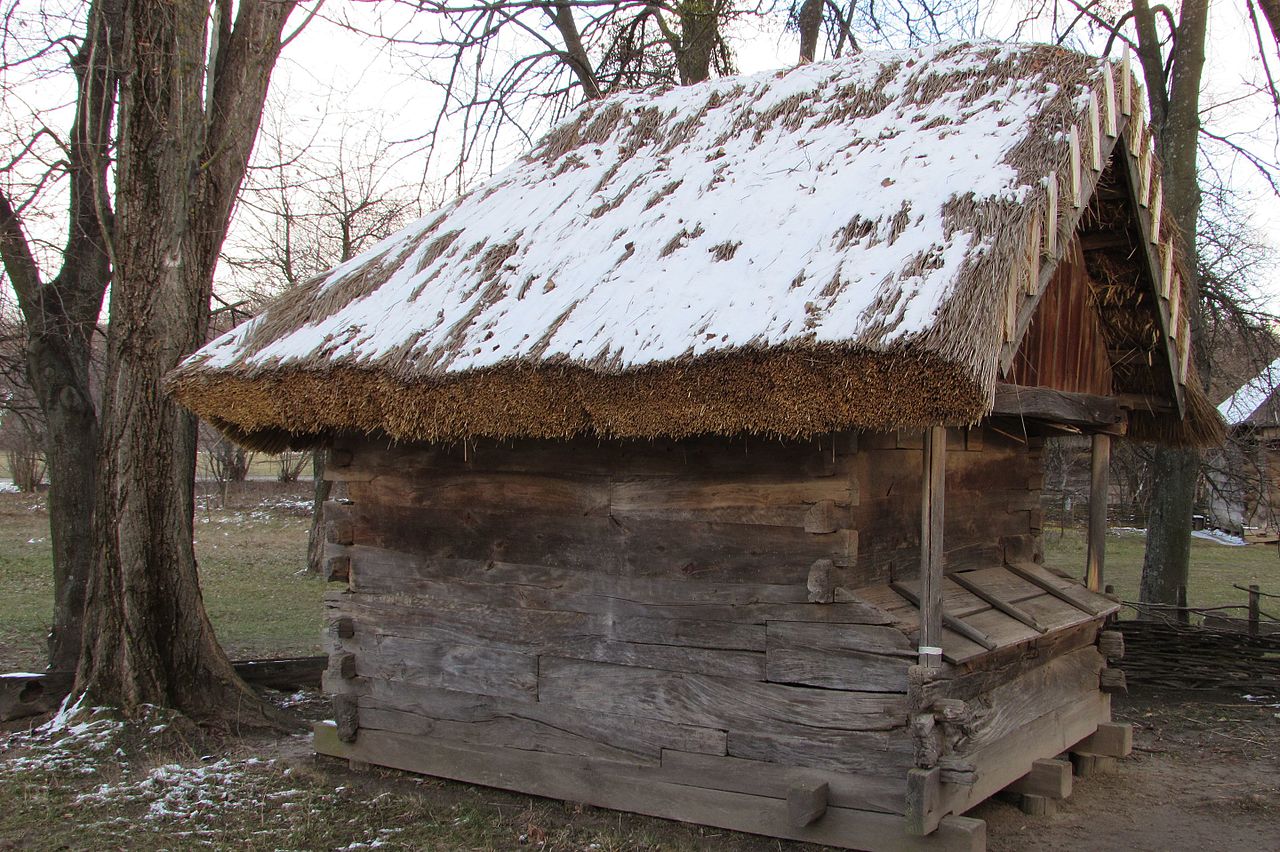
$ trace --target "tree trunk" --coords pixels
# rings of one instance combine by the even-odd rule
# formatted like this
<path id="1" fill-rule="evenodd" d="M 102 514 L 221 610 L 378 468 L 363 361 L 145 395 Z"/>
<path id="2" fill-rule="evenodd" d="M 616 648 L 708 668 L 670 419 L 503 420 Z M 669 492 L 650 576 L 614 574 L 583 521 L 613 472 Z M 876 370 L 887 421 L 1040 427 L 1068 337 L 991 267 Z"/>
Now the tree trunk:
<path id="1" fill-rule="evenodd" d="M 46 420 L 45 456 L 50 484 L 48 507 L 53 560 L 55 601 L 52 626 L 49 637 L 49 669 L 56 671 L 74 671 L 80 654 L 86 585 L 95 550 L 92 524 L 98 447 L 98 422 L 88 390 L 88 351 L 69 356 L 60 345 L 63 341 L 35 338 L 28 347 L 28 371 Z"/>
<path id="2" fill-rule="evenodd" d="M 719 40 L 719 0 L 685 0 L 677 7 L 681 30 L 677 61 L 681 86 L 709 80 L 713 55 Z"/>
<path id="3" fill-rule="evenodd" d="M 817 46 L 821 29 L 824 0 L 804 0 L 797 14 L 797 23 L 800 37 L 799 60 L 801 64 L 813 62 L 816 57 Z"/>
<path id="4" fill-rule="evenodd" d="M 325 537 L 323 527 L 323 505 L 329 498 L 333 484 L 325 478 L 325 467 L 327 454 L 324 448 L 318 446 L 313 453 L 314 498 L 308 537 L 308 568 L 311 572 L 319 574 L 323 571 Z"/>
<path id="5" fill-rule="evenodd" d="M 1190 314 L 1193 345 L 1200 337 L 1199 285 L 1197 274 L 1196 236 L 1200 204 L 1197 158 L 1200 125 L 1199 96 L 1208 18 L 1208 0 L 1184 0 L 1172 55 L 1172 72 L 1166 84 L 1152 13 L 1146 0 L 1135 0 L 1134 7 L 1140 38 L 1140 50 L 1152 113 L 1156 142 L 1163 161 L 1164 198 L 1170 219 L 1176 223 L 1183 237 L 1188 275 L 1184 304 Z M 1192 449 L 1158 447 L 1153 463 L 1147 539 L 1139 598 L 1146 603 L 1176 604 L 1178 587 L 1188 584 L 1191 522 L 1200 464 L 1200 453 Z M 1197 354 L 1203 356 L 1204 347 L 1196 347 Z"/>
<path id="6" fill-rule="evenodd" d="M 200 5 L 134 1 L 126 11 L 124 68 L 116 174 L 115 276 L 112 288 L 95 531 L 99 549 L 86 607 L 85 639 L 76 688 L 129 714 L 150 703 L 177 709 L 202 722 L 255 726 L 279 724 L 279 717 L 238 678 L 215 636 L 203 605 L 193 547 L 194 487 L 197 436 L 195 419 L 166 396 L 163 379 L 181 358 L 205 342 L 213 268 L 256 132 L 269 76 L 280 48 L 280 31 L 293 3 L 241 0 L 234 32 L 230 27 L 230 3 L 218 3 L 209 113 L 203 103 L 207 9 Z"/>
<path id="7" fill-rule="evenodd" d="M 1177 602 L 1178 588 L 1188 586 L 1191 530 L 1195 487 L 1199 470 L 1199 453 L 1179 448 L 1157 447 L 1150 469 L 1155 486 L 1149 499 L 1148 514 L 1148 533 L 1141 580 L 1139 599 L 1148 603 L 1173 604 Z"/>

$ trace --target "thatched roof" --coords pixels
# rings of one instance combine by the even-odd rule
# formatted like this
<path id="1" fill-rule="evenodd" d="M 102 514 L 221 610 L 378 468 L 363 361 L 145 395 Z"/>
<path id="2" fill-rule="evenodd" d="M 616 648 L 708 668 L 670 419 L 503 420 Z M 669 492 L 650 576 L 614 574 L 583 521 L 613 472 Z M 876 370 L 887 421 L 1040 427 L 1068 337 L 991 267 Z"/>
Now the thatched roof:
<path id="1" fill-rule="evenodd" d="M 1245 383 L 1218 406 L 1218 410 L 1228 425 L 1232 427 L 1249 426 L 1280 426 L 1280 404 L 1275 391 L 1280 390 L 1280 359 L 1276 359 L 1256 376 Z"/>
<path id="2" fill-rule="evenodd" d="M 412 439 L 567 435 L 646 436 L 749 432 L 798 435 L 850 427 L 887 428 L 976 421 L 991 409 L 994 388 L 1117 140 L 1130 139 L 1158 249 L 1172 258 L 1169 225 L 1161 229 L 1158 171 L 1128 69 L 1051 46 L 961 45 L 875 54 L 649 94 L 628 94 L 589 103 L 503 173 L 358 257 L 278 298 L 263 314 L 203 347 L 175 372 L 172 385 L 182 402 L 240 440 L 267 446 L 353 429 Z M 1186 370 L 1176 297 L 1156 324 L 1166 382 L 1181 408 Z M 1149 284 L 1166 297 L 1181 290 L 1168 262 Z"/>

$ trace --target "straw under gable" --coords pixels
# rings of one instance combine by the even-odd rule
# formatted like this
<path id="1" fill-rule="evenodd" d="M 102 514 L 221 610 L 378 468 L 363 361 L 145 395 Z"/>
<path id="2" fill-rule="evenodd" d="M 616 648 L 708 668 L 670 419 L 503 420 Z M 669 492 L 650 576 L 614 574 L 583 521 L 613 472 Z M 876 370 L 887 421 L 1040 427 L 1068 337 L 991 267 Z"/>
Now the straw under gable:
<path id="1" fill-rule="evenodd" d="M 175 371 L 172 387 L 184 403 L 244 442 L 283 444 L 344 430 L 379 431 L 404 439 L 531 436 L 560 437 L 583 432 L 629 437 L 747 432 L 793 436 L 850 427 L 884 428 L 971 422 L 983 416 L 1062 250 L 1119 140 L 1131 135 L 1142 174 L 1141 204 L 1159 211 L 1158 172 L 1127 68 L 1048 46 L 960 45 L 879 54 L 588 104 L 517 163 L 481 187 L 347 263 L 281 297 L 260 316 L 207 345 Z M 1171 394 L 1181 407 L 1187 368 L 1173 273 L 1156 274 L 1158 321 Z M 1173 258 L 1173 237 L 1155 212 L 1153 245 Z"/>

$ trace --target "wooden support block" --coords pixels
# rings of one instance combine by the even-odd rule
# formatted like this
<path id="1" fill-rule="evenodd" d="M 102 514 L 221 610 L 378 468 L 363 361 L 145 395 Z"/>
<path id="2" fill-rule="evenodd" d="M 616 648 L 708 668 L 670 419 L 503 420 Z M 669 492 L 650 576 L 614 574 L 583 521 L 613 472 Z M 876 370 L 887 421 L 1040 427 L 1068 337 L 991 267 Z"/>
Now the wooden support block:
<path id="1" fill-rule="evenodd" d="M 349 653 L 345 653 L 340 656 L 336 667 L 339 674 L 343 679 L 349 680 L 353 679 L 357 676 L 356 665 L 356 655 Z"/>
<path id="2" fill-rule="evenodd" d="M 937 809 L 941 795 L 941 772 L 936 766 L 928 769 L 914 768 L 908 771 L 907 803 L 907 813 L 906 820 L 908 834 L 919 836 L 927 834 L 932 827 L 928 817 Z"/>
<path id="3" fill-rule="evenodd" d="M 1032 794 L 1025 794 L 1020 797 L 1019 806 L 1023 813 L 1032 816 L 1050 816 L 1056 813 L 1057 807 L 1056 800 L 1043 796 Z"/>
<path id="4" fill-rule="evenodd" d="M 326 576 L 328 581 L 333 582 L 349 582 L 350 578 L 350 558 L 346 555 L 330 557 L 326 563 Z"/>
<path id="5" fill-rule="evenodd" d="M 1114 758 L 1124 758 L 1131 754 L 1133 746 L 1133 734 L 1132 725 L 1127 723 L 1104 723 L 1099 725 L 1097 731 L 1074 747 L 1079 752 Z"/>
<path id="6" fill-rule="evenodd" d="M 1071 761 L 1074 769 L 1074 773 L 1077 777 L 1086 778 L 1096 774 L 1104 774 L 1114 770 L 1115 758 L 1101 755 L 1073 752 L 1071 754 Z"/>
<path id="7" fill-rule="evenodd" d="M 1108 667 L 1102 669 L 1100 673 L 1100 689 L 1105 693 L 1113 694 L 1118 693 L 1127 693 L 1127 687 L 1126 678 L 1122 669 Z"/>
<path id="8" fill-rule="evenodd" d="M 334 628 L 337 637 L 345 639 L 354 637 L 355 633 L 354 619 L 344 616 L 336 619 Z"/>
<path id="9" fill-rule="evenodd" d="M 1006 788 L 1010 792 L 1052 799 L 1064 799 L 1070 796 L 1072 791 L 1072 766 L 1069 761 L 1056 759 L 1041 759 L 1033 762 L 1030 772 Z"/>
<path id="10" fill-rule="evenodd" d="M 1116 662 L 1122 660 L 1125 652 L 1124 635 L 1120 630 L 1108 630 L 1100 632 L 1098 644 L 1099 650 L 1109 662 Z"/>
<path id="11" fill-rule="evenodd" d="M 959 816 L 947 816 L 940 821 L 939 827 L 930 838 L 938 838 L 937 843 L 944 844 L 949 848 L 963 849 L 967 852 L 986 852 L 986 824 L 983 820 Z"/>
<path id="12" fill-rule="evenodd" d="M 349 743 L 356 741 L 358 730 L 358 708 L 357 699 L 350 695 L 340 694 L 333 697 L 336 732 L 339 740 Z"/>
<path id="13" fill-rule="evenodd" d="M 809 571 L 807 582 L 808 600 L 812 603 L 834 603 L 836 586 L 835 569 L 833 561 L 829 559 L 819 559 L 814 562 Z"/>
<path id="14" fill-rule="evenodd" d="M 825 782 L 819 783 L 802 783 L 792 786 L 787 793 L 787 810 L 790 823 L 794 828 L 803 828 L 819 820 L 827 811 L 829 796 L 829 784 Z"/>
<path id="15" fill-rule="evenodd" d="M 839 527 L 835 503 L 831 500 L 825 500 L 815 503 L 806 513 L 804 525 L 805 531 L 812 534 L 822 534 L 835 532 Z"/>

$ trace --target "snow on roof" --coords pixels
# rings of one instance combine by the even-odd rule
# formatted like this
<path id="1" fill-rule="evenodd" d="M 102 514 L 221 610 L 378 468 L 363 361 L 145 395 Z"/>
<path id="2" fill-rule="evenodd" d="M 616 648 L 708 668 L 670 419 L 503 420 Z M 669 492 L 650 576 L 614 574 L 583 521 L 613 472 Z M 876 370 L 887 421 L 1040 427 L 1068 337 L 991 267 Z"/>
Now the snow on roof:
<path id="1" fill-rule="evenodd" d="M 209 343 L 174 372 L 174 390 L 183 403 L 241 437 L 268 428 L 301 435 L 350 428 L 428 439 L 473 435 L 660 434 L 749 431 L 795 434 L 838 428 L 974 420 L 990 408 L 1013 291 L 1038 277 L 1043 256 L 1032 247 L 1042 210 L 1067 216 L 1048 196 L 1070 197 L 1072 168 L 1104 143 L 1096 117 L 1101 103 L 1115 116 L 1119 94 L 1106 61 L 1047 46 L 983 43 L 879 53 L 652 93 L 623 94 L 587 104 L 525 156 L 490 181 L 328 273 L 283 295 L 259 316 Z M 765 388 L 753 401 L 733 397 L 745 386 Z M 918 387 L 903 388 L 907 374 L 929 378 Z M 716 363 L 737 371 L 712 376 Z M 635 400 L 622 412 L 619 395 Z"/>
<path id="2" fill-rule="evenodd" d="M 1218 406 L 1218 411 L 1230 426 L 1240 425 L 1254 417 L 1280 386 L 1280 359 L 1277 359 L 1251 380 L 1242 385 L 1238 390 Z"/>

